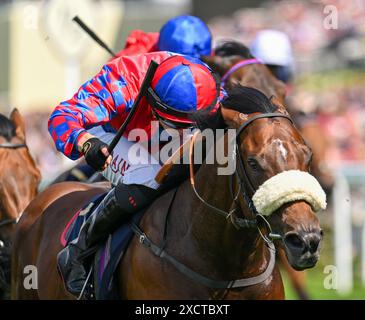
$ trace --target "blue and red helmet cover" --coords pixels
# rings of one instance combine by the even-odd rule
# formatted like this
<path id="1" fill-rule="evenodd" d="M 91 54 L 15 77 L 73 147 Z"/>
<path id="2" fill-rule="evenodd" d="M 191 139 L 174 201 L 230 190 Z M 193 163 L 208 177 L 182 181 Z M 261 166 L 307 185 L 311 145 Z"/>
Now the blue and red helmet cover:
<path id="1" fill-rule="evenodd" d="M 157 69 L 152 81 L 151 86 L 162 102 L 171 107 L 180 111 L 187 112 L 192 112 L 202 110 L 212 106 L 219 94 L 216 80 L 213 76 L 210 68 L 198 59 L 186 56 L 178 55 L 169 58 L 162 62 Z M 184 118 L 174 116 L 155 109 L 156 112 L 165 119 L 177 122 L 188 123 L 192 122 L 187 116 Z"/>
<path id="2" fill-rule="evenodd" d="M 212 36 L 206 24 L 197 17 L 188 15 L 183 15 L 170 19 L 161 29 L 157 46 L 160 51 L 169 51 L 198 58 L 204 55 L 210 55 L 212 51 Z"/>

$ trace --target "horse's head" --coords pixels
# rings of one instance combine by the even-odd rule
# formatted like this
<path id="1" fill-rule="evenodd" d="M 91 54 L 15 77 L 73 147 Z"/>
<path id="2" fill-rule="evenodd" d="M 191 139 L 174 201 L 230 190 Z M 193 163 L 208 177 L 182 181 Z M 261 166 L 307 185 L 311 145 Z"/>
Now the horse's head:
<path id="1" fill-rule="evenodd" d="M 248 61 L 254 58 L 251 54 L 249 49 L 242 43 L 235 41 L 228 41 L 215 48 L 215 56 L 207 56 L 202 58 L 212 69 L 222 77 L 224 77 L 229 70 L 230 72 L 224 84 L 225 88 L 229 89 L 238 84 L 251 87 L 260 90 L 267 96 L 275 96 L 283 103 L 286 93 L 286 85 L 275 77 L 266 65 L 259 63 L 252 63 L 245 65 L 244 61 Z M 243 66 L 238 66 L 238 64 L 243 62 Z M 233 69 L 234 65 L 239 67 Z"/>
<path id="2" fill-rule="evenodd" d="M 283 241 L 281 242 L 291 266 L 298 270 L 313 267 L 318 260 L 322 233 L 315 211 L 325 207 L 325 195 L 315 178 L 308 173 L 312 156 L 312 152 L 290 120 L 286 117 L 279 115 L 287 115 L 284 107 L 275 99 L 269 99 L 260 92 L 254 89 L 245 87 L 238 87 L 231 90 L 228 97 L 223 102 L 222 115 L 227 125 L 232 128 L 238 129 L 237 143 L 239 156 L 237 158 L 243 165 L 237 164 L 237 170 L 248 196 L 252 198 L 257 210 L 269 223 L 273 231 L 281 235 Z M 246 215 L 249 210 L 242 196 L 241 206 Z M 272 112 L 276 114 L 271 117 Z"/>
<path id="3" fill-rule="evenodd" d="M 7 243 L 10 239 L 15 223 L 26 206 L 36 195 L 38 186 L 40 179 L 40 173 L 26 146 L 25 135 L 25 127 L 24 120 L 17 109 L 13 109 L 9 119 L 0 113 L 0 238 L 1 244 Z"/>

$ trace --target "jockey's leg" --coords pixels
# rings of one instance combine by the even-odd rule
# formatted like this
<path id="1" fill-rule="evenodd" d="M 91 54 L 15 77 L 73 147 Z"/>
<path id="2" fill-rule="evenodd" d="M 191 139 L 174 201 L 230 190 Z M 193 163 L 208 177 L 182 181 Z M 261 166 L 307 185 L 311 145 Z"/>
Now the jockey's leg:
<path id="1" fill-rule="evenodd" d="M 136 164 L 129 162 L 126 171 L 120 171 L 120 162 L 115 169 L 111 165 L 103 174 L 108 177 L 110 181 L 120 181 L 109 192 L 82 227 L 78 238 L 72 242 L 58 254 L 58 268 L 64 280 L 66 288 L 69 292 L 75 295 L 79 295 L 81 291 L 87 276 L 87 272 L 84 265 L 84 258 L 88 256 L 99 242 L 104 240 L 124 222 L 129 219 L 132 215 L 150 204 L 161 192 L 158 185 L 154 180 L 156 174 L 160 167 L 159 164 L 145 164 L 142 163 Z M 129 142 L 122 139 L 115 150 L 113 154 L 114 159 L 122 155 L 126 154 L 130 145 Z M 119 174 L 119 177 L 111 176 L 113 172 Z"/>
<path id="2" fill-rule="evenodd" d="M 94 251 L 95 245 L 104 240 L 124 222 L 128 220 L 132 215 L 150 204 L 160 193 L 159 191 L 142 185 L 126 185 L 121 183 L 110 191 L 95 210 L 80 231 L 79 237 L 71 243 L 58 254 L 58 268 L 64 280 L 67 290 L 74 295 L 79 295 L 81 291 L 87 276 L 87 272 L 84 266 L 83 259 Z"/>

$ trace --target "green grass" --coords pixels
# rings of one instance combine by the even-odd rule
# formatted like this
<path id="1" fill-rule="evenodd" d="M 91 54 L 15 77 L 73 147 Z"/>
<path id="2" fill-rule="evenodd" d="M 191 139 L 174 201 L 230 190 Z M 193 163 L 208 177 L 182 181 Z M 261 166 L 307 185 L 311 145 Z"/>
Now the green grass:
<path id="1" fill-rule="evenodd" d="M 307 287 L 310 299 L 317 300 L 329 300 L 344 299 L 365 300 L 365 287 L 362 287 L 359 279 L 354 280 L 354 286 L 353 290 L 350 294 L 344 295 L 340 295 L 337 290 L 324 288 L 324 278 L 329 275 L 322 273 L 323 269 L 321 268 L 316 268 L 307 272 Z M 285 290 L 286 299 L 291 300 L 297 299 L 297 297 L 286 277 L 283 274 Z"/>

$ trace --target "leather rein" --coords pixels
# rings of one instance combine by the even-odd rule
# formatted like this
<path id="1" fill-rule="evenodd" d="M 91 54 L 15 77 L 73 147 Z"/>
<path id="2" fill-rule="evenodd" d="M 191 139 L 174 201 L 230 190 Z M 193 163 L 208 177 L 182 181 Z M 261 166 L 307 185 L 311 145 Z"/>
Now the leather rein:
<path id="1" fill-rule="evenodd" d="M 240 171 L 243 173 L 243 178 L 236 168 L 235 172 L 230 178 L 230 187 L 232 198 L 232 206 L 236 207 L 229 211 L 225 211 L 214 206 L 205 201 L 200 195 L 196 189 L 195 184 L 193 165 L 193 157 L 194 143 L 199 133 L 199 131 L 194 134 L 190 145 L 190 179 L 191 185 L 195 193 L 199 200 L 216 213 L 231 221 L 237 228 L 257 228 L 260 235 L 263 239 L 269 251 L 270 256 L 266 269 L 260 274 L 256 276 L 240 279 L 224 281 L 211 279 L 198 273 L 182 263 L 166 252 L 165 248 L 167 233 L 168 217 L 177 192 L 176 188 L 166 216 L 162 245 L 157 245 L 141 230 L 139 226 L 132 222 L 131 226 L 140 243 L 150 249 L 153 254 L 167 261 L 187 277 L 196 282 L 209 288 L 222 289 L 240 288 L 259 284 L 265 281 L 271 275 L 275 265 L 275 258 L 276 250 L 272 239 L 281 239 L 281 236 L 271 232 L 271 228 L 269 222 L 260 214 L 257 211 L 250 196 L 245 192 L 245 180 L 253 195 L 255 189 L 249 177 L 243 160 L 239 150 L 239 137 L 248 125 L 258 119 L 267 118 L 285 118 L 292 122 L 291 118 L 287 115 L 280 113 L 264 113 L 252 117 L 242 124 L 236 133 L 236 146 L 235 150 Z M 248 207 L 254 216 L 254 219 L 246 219 L 237 217 L 234 213 L 238 210 L 238 197 L 242 193 Z M 238 183 L 238 190 L 234 195 L 232 184 L 235 176 Z M 266 236 L 261 230 L 262 222 L 268 231 Z"/>

